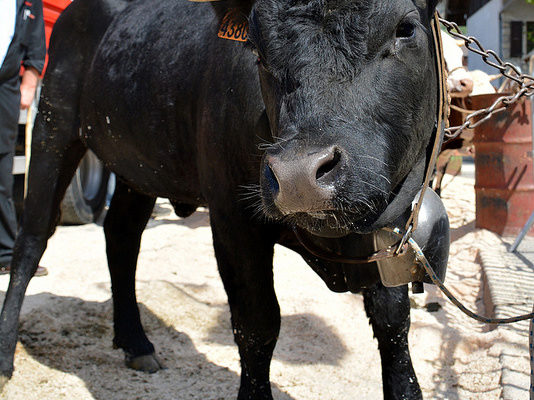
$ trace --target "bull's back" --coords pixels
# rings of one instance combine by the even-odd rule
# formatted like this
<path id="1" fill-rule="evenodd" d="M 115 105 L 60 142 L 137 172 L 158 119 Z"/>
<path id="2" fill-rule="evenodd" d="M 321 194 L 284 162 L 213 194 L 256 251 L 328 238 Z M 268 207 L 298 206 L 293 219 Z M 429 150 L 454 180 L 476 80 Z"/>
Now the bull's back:
<path id="1" fill-rule="evenodd" d="M 48 52 L 49 56 L 49 61 L 44 79 L 44 89 L 57 86 L 59 93 L 54 97 L 64 97 L 66 92 L 65 87 L 66 83 L 81 89 L 84 83 L 86 73 L 91 63 L 94 53 L 113 18 L 123 10 L 129 2 L 128 0 L 74 0 L 61 14 L 55 24 L 51 35 Z M 71 102 L 77 104 L 79 99 L 69 99 Z"/>
<path id="2" fill-rule="evenodd" d="M 132 3 L 113 21 L 102 40 L 96 53 L 86 83 L 82 100 L 82 132 L 87 143 L 114 172 L 142 192 L 186 202 L 205 203 L 204 192 L 201 186 L 203 164 L 217 139 L 225 134 L 223 125 L 229 116 L 221 114 L 224 102 L 235 102 L 235 98 L 227 97 L 235 79 L 232 63 L 242 64 L 240 58 L 247 53 L 241 44 L 229 43 L 217 37 L 218 18 L 211 5 L 186 2 L 167 3 L 151 1 Z M 250 68 L 237 73 L 248 77 L 254 71 Z M 255 103 L 261 102 L 257 86 L 254 91 Z M 235 110 L 235 118 L 244 110 Z"/>

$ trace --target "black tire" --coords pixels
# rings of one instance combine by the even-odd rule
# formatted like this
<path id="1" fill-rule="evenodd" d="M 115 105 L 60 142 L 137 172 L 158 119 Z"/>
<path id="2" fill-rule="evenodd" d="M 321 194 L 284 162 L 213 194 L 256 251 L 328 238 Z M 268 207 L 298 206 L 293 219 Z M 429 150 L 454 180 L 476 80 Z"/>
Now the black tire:
<path id="1" fill-rule="evenodd" d="M 77 225 L 95 222 L 104 210 L 106 205 L 106 199 L 108 191 L 108 183 L 110 172 L 105 168 L 100 160 L 89 150 L 82 159 L 78 168 L 65 194 L 61 207 L 61 218 L 60 223 Z"/>

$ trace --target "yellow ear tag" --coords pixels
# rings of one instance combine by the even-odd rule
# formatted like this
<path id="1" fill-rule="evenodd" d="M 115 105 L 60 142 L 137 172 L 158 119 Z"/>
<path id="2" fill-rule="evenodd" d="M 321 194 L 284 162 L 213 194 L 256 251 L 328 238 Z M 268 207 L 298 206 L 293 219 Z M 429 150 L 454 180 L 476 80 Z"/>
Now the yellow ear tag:
<path id="1" fill-rule="evenodd" d="M 248 21 L 246 17 L 236 9 L 230 9 L 224 17 L 220 26 L 218 33 L 218 37 L 225 39 L 233 40 L 243 42 L 247 41 L 248 33 Z"/>

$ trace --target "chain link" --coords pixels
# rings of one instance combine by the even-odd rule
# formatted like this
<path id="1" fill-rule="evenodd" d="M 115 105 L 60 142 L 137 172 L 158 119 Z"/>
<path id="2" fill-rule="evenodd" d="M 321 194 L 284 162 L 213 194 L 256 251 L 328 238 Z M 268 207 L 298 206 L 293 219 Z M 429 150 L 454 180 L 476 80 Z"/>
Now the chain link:
<path id="1" fill-rule="evenodd" d="M 521 73 L 520 68 L 509 62 L 505 62 L 492 50 L 486 50 L 476 38 L 462 34 L 457 24 L 446 20 L 442 18 L 439 18 L 440 23 L 445 27 L 451 36 L 464 41 L 467 49 L 481 56 L 484 62 L 489 65 L 500 71 L 501 75 L 517 84 L 517 92 L 514 94 L 501 96 L 488 108 L 476 111 L 467 116 L 463 125 L 451 127 L 445 129 L 445 137 L 447 141 L 454 139 L 458 136 L 466 129 L 473 129 L 489 119 L 494 115 L 505 110 L 510 106 L 518 102 L 524 97 L 530 97 L 534 95 L 534 76 Z"/>

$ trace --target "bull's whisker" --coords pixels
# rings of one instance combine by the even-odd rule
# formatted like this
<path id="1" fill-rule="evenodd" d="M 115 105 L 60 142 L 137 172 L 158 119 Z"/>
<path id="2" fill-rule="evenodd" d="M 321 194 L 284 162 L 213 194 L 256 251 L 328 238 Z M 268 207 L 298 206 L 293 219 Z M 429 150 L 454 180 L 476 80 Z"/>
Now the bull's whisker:
<path id="1" fill-rule="evenodd" d="M 391 183 L 391 181 L 386 177 L 384 175 L 365 167 L 360 166 L 356 166 L 353 168 L 361 169 L 372 173 L 382 178 L 388 182 L 390 185 Z"/>
<path id="2" fill-rule="evenodd" d="M 387 192 L 384 190 L 366 181 L 362 180 L 362 182 L 368 186 L 369 186 L 379 191 L 387 196 L 389 195 L 389 192 Z"/>
<path id="3" fill-rule="evenodd" d="M 360 155 L 359 157 L 372 159 L 373 160 L 377 161 L 382 164 L 389 168 L 392 166 L 384 161 L 372 156 L 366 155 Z"/>

